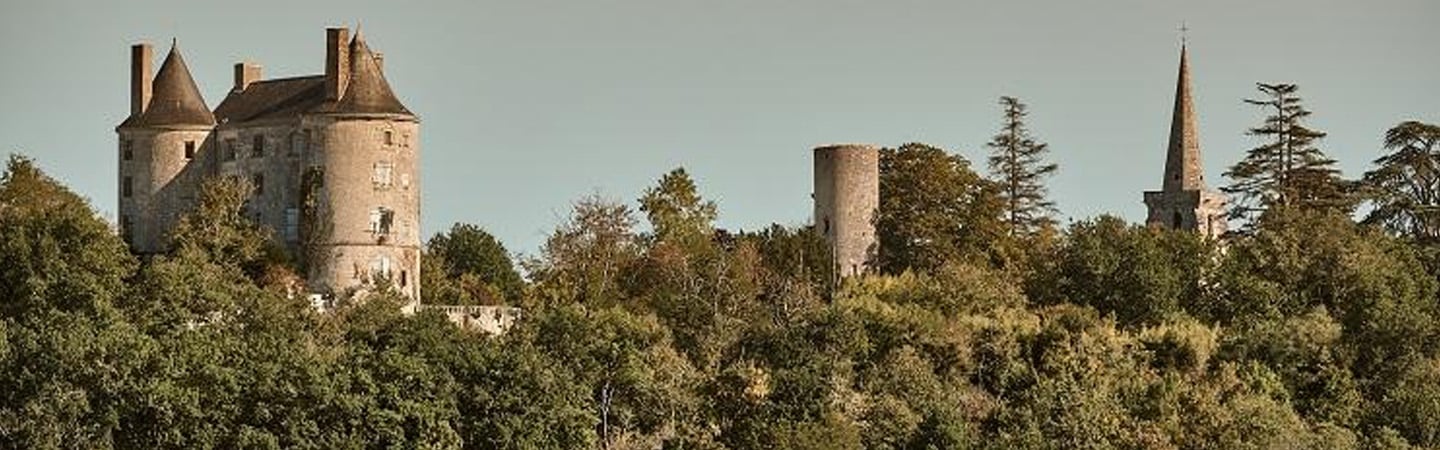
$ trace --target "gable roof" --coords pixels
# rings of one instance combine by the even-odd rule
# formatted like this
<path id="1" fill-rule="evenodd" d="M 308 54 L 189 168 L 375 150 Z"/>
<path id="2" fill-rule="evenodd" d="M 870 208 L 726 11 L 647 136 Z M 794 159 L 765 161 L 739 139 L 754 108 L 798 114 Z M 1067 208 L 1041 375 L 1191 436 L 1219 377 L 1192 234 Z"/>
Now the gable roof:
<path id="1" fill-rule="evenodd" d="M 243 90 L 231 92 L 215 109 L 214 116 L 220 122 L 241 122 L 254 120 L 296 117 L 325 103 L 324 75 L 307 76 L 257 81 L 250 84 Z"/>

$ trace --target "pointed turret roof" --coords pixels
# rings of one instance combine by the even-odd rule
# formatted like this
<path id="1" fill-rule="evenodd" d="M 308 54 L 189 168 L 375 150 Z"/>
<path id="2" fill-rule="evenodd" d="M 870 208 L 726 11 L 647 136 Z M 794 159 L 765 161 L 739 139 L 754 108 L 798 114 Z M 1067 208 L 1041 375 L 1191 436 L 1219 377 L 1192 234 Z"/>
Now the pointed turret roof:
<path id="1" fill-rule="evenodd" d="M 1194 190 L 1201 190 L 1205 189 L 1196 121 L 1192 102 L 1187 48 L 1182 45 L 1178 74 L 1163 186 L 1163 191 Z"/>
<path id="2" fill-rule="evenodd" d="M 396 97 L 385 78 L 379 64 L 365 42 L 358 29 L 350 45 L 350 74 L 344 94 L 335 106 L 333 112 L 345 114 L 394 114 L 414 116 Z"/>
<path id="3" fill-rule="evenodd" d="M 186 125 L 209 126 L 214 125 L 215 121 L 180 53 L 176 42 L 172 41 L 172 46 L 169 52 L 152 82 L 153 94 L 143 113 L 131 116 L 120 127 L 149 127 Z"/>

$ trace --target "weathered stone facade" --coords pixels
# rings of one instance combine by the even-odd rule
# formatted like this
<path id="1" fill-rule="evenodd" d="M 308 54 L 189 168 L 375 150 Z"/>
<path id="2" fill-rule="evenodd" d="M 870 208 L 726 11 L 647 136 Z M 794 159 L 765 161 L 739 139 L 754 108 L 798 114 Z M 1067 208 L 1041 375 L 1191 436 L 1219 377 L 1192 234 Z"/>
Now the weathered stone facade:
<path id="1" fill-rule="evenodd" d="M 173 48 L 153 81 L 149 79 L 150 46 L 137 44 L 132 50 L 132 115 L 116 129 L 120 137 L 120 230 L 137 253 L 152 253 L 166 250 L 165 237 L 178 217 L 193 206 L 199 184 L 208 176 L 233 176 L 249 181 L 254 191 L 246 209 L 251 218 L 268 229 L 306 264 L 308 290 L 339 295 L 385 280 L 410 297 L 419 299 L 420 244 L 418 151 L 419 119 L 398 101 L 384 78 L 380 59 L 358 34 L 351 40 L 346 28 L 331 28 L 326 33 L 326 63 L 324 75 L 261 80 L 261 67 L 251 63 L 236 64 L 233 88 L 213 112 L 206 107 L 177 49 Z"/>
<path id="2" fill-rule="evenodd" d="M 814 148 L 814 183 L 812 196 L 814 204 L 814 224 L 816 231 L 822 234 L 830 245 L 837 275 L 843 277 L 858 275 L 869 271 L 869 262 L 877 244 L 874 218 L 879 206 L 879 150 L 875 146 L 846 144 Z"/>
<path id="3" fill-rule="evenodd" d="M 1208 189 L 1204 180 L 1204 172 L 1201 160 L 1198 132 L 1191 95 L 1188 52 L 1182 47 L 1167 155 L 1161 191 L 1146 191 L 1143 198 L 1148 210 L 1147 224 L 1153 226 L 1196 231 L 1212 238 L 1218 238 L 1226 232 L 1227 224 L 1225 209 L 1226 197 L 1221 193 Z"/>

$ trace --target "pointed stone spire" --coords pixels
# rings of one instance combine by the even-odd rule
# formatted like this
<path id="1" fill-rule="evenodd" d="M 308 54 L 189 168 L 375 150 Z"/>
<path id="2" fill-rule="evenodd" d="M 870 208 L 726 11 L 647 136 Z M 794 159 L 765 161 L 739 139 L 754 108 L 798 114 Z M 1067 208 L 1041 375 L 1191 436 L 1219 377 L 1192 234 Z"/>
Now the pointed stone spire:
<path id="1" fill-rule="evenodd" d="M 349 79 L 343 96 L 336 106 L 334 112 L 354 114 L 388 114 L 413 115 L 397 98 L 388 84 L 373 53 L 369 49 L 358 29 L 349 47 L 350 61 Z"/>
<path id="2" fill-rule="evenodd" d="M 1197 122 L 1192 103 L 1187 47 L 1182 45 L 1162 190 L 1144 192 L 1144 201 L 1148 210 L 1146 223 L 1151 226 L 1181 230 L 1196 231 L 1209 238 L 1220 238 L 1226 233 L 1227 223 L 1225 211 L 1226 197 L 1221 193 L 1207 189 L 1204 181 L 1200 153 Z"/>
<path id="3" fill-rule="evenodd" d="M 1198 131 L 1192 102 L 1187 48 L 1182 45 L 1167 155 L 1163 183 L 1163 190 L 1169 192 L 1188 190 L 1203 190 L 1205 186 L 1201 164 Z"/>
<path id="4" fill-rule="evenodd" d="M 164 61 L 152 81 L 152 92 L 148 105 L 140 115 L 130 117 L 123 126 L 157 127 L 162 126 L 182 126 L 189 125 L 210 126 L 215 124 L 214 116 L 207 106 L 178 48 L 178 44 L 172 39 L 172 46 Z"/>

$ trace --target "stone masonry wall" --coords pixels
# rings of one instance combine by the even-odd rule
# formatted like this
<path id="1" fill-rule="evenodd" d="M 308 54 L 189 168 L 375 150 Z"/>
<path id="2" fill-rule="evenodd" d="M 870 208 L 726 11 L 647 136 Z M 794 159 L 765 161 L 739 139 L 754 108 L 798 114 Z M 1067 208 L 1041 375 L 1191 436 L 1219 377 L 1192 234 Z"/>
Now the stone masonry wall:
<path id="1" fill-rule="evenodd" d="M 879 177 L 878 172 L 879 152 L 876 147 L 865 145 L 834 145 L 814 149 L 814 188 L 813 195 L 815 228 L 830 242 L 838 277 L 854 276 L 867 271 L 869 255 L 877 243 L 873 219 L 879 204 Z"/>
<path id="2" fill-rule="evenodd" d="M 395 118 L 335 118 L 321 116 L 306 120 L 315 124 L 316 152 L 310 156 L 324 171 L 323 185 L 320 189 L 323 215 L 315 220 L 324 221 L 327 237 L 322 239 L 324 261 L 314 266 L 310 277 L 312 289 L 329 288 L 338 293 L 348 288 L 373 282 L 378 277 L 388 277 L 393 286 L 415 299 L 419 299 L 420 242 L 418 164 L 418 125 L 414 120 Z"/>
<path id="3" fill-rule="evenodd" d="M 119 148 L 117 153 L 119 176 L 117 180 L 119 223 L 123 237 L 128 238 L 134 250 L 144 253 L 160 252 L 166 250 L 168 234 L 180 216 L 190 209 L 195 200 L 197 186 L 207 173 L 204 161 L 204 152 L 208 146 L 209 128 L 154 130 L 129 129 L 120 131 Z M 190 158 L 186 157 L 186 145 L 194 146 Z M 125 150 L 128 141 L 130 156 L 126 159 Z M 130 192 L 126 196 L 126 183 Z"/>

